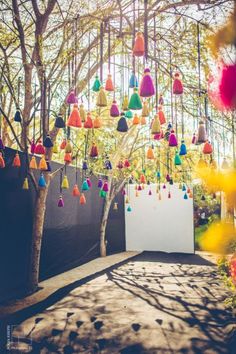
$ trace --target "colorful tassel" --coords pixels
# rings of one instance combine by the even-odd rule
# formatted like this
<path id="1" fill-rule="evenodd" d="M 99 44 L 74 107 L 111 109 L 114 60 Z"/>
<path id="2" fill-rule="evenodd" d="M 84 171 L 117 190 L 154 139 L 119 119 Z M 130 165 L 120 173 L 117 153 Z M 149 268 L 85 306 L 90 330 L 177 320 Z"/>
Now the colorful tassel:
<path id="1" fill-rule="evenodd" d="M 187 200 L 188 198 L 188 197 L 187 193 L 184 193 L 184 199 Z"/>
<path id="2" fill-rule="evenodd" d="M 34 152 L 36 154 L 44 155 L 46 151 L 43 145 L 41 140 L 39 140 L 35 147 Z"/>
<path id="3" fill-rule="evenodd" d="M 68 179 L 66 175 L 64 175 L 61 185 L 61 188 L 64 189 L 69 189 L 69 183 Z"/>
<path id="4" fill-rule="evenodd" d="M 177 166 L 182 164 L 181 158 L 180 157 L 178 153 L 178 151 L 176 151 L 174 161 L 174 165 Z"/>
<path id="5" fill-rule="evenodd" d="M 42 170 L 47 170 L 48 168 L 46 161 L 44 156 L 42 156 L 42 158 L 40 160 L 39 165 L 39 169 Z"/>
<path id="6" fill-rule="evenodd" d="M 224 107 L 227 109 L 232 110 L 236 109 L 236 89 L 235 85 L 236 75 L 236 64 L 232 64 L 234 65 L 224 65 L 222 71 L 221 79 L 219 85 L 219 95 Z"/>
<path id="7" fill-rule="evenodd" d="M 88 167 L 87 162 L 88 161 L 84 160 L 82 166 L 82 170 L 86 171 L 87 169 L 88 171 Z"/>
<path id="8" fill-rule="evenodd" d="M 128 206 L 127 208 L 127 212 L 131 212 L 132 211 L 131 206 Z"/>
<path id="9" fill-rule="evenodd" d="M 198 143 L 197 142 L 197 138 L 195 133 L 194 132 L 191 143 L 194 144 Z"/>
<path id="10" fill-rule="evenodd" d="M 93 127 L 96 129 L 101 128 L 102 124 L 101 120 L 99 116 L 96 116 L 93 122 Z"/>
<path id="11" fill-rule="evenodd" d="M 146 178 L 144 174 L 141 174 L 140 178 L 140 182 L 141 184 L 145 184 L 146 182 Z"/>
<path id="12" fill-rule="evenodd" d="M 106 198 L 107 192 L 106 192 L 102 190 L 100 190 L 99 194 L 101 198 Z"/>
<path id="13" fill-rule="evenodd" d="M 142 108 L 142 103 L 139 95 L 138 92 L 137 88 L 134 88 L 133 94 L 131 95 L 129 103 L 128 108 L 134 110 L 141 110 Z"/>
<path id="14" fill-rule="evenodd" d="M 88 176 L 86 180 L 89 187 L 90 189 L 92 187 L 92 183 L 89 177 Z"/>
<path id="15" fill-rule="evenodd" d="M 72 151 L 72 146 L 70 141 L 69 139 L 66 143 L 65 149 L 65 153 L 71 153 Z"/>
<path id="16" fill-rule="evenodd" d="M 75 184 L 72 191 L 72 195 L 75 197 L 80 196 L 80 192 L 77 184 Z"/>
<path id="17" fill-rule="evenodd" d="M 141 125 L 146 125 L 146 117 L 144 116 L 141 117 L 141 123 L 140 121 Z"/>
<path id="18" fill-rule="evenodd" d="M 3 143 L 3 141 L 1 137 L 0 138 L 0 150 L 3 150 L 5 147 Z"/>
<path id="19" fill-rule="evenodd" d="M 106 180 L 103 185 L 102 189 L 104 192 L 108 192 L 109 190 L 108 183 Z"/>
<path id="20" fill-rule="evenodd" d="M 70 164 L 72 161 L 72 157 L 71 153 L 65 153 L 64 156 L 64 161 L 66 164 Z"/>
<path id="21" fill-rule="evenodd" d="M 76 104 L 75 103 L 71 112 L 67 122 L 67 126 L 71 127 L 78 128 L 82 127 L 82 123 L 78 108 L 78 105 Z"/>
<path id="22" fill-rule="evenodd" d="M 101 86 L 98 93 L 97 97 L 97 101 L 96 103 L 98 107 L 106 107 L 107 105 L 107 98 L 106 93 L 103 87 L 104 86 Z"/>
<path id="23" fill-rule="evenodd" d="M 125 93 L 122 104 L 122 109 L 123 111 L 127 111 L 128 110 L 129 102 L 128 95 L 126 94 Z"/>
<path id="24" fill-rule="evenodd" d="M 150 190 L 149 189 L 148 195 L 151 196 L 152 195 L 152 191 Z"/>
<path id="25" fill-rule="evenodd" d="M 93 122 L 92 117 L 90 112 L 88 112 L 86 119 L 86 121 L 84 123 L 84 128 L 90 129 L 93 128 Z"/>
<path id="26" fill-rule="evenodd" d="M 25 177 L 22 187 L 23 190 L 29 190 L 29 184 L 28 179 L 29 178 Z"/>
<path id="27" fill-rule="evenodd" d="M 75 90 L 71 90 L 67 96 L 66 99 L 66 103 L 69 104 L 77 104 L 78 102 L 78 98 L 76 97 Z"/>
<path id="28" fill-rule="evenodd" d="M 48 148 L 52 148 L 53 147 L 53 143 L 51 138 L 49 134 L 48 134 L 45 139 L 43 143 L 44 147 Z"/>
<path id="29" fill-rule="evenodd" d="M 96 75 L 94 83 L 92 89 L 94 92 L 99 92 L 100 86 L 101 88 L 101 83 L 98 76 Z"/>
<path id="30" fill-rule="evenodd" d="M 164 105 L 164 99 L 162 94 L 161 93 L 158 101 L 158 104 L 162 106 Z"/>
<path id="31" fill-rule="evenodd" d="M 134 44 L 133 51 L 133 55 L 139 57 L 140 57 L 144 56 L 145 50 L 145 44 L 143 34 L 141 32 L 137 32 Z"/>
<path id="32" fill-rule="evenodd" d="M 65 149 L 67 142 L 67 140 L 65 139 L 63 139 L 60 145 L 60 149 L 63 150 Z"/>
<path id="33" fill-rule="evenodd" d="M 105 86 L 105 90 L 110 92 L 114 91 L 114 87 L 112 79 L 112 75 L 110 74 L 108 74 L 108 75 Z"/>
<path id="34" fill-rule="evenodd" d="M 140 124 L 140 119 L 137 114 L 135 114 L 132 122 L 133 125 L 137 125 Z"/>
<path id="35" fill-rule="evenodd" d="M 14 121 L 17 122 L 21 123 L 22 122 L 22 118 L 21 113 L 19 109 L 17 109 L 14 116 Z"/>
<path id="36" fill-rule="evenodd" d="M 54 124 L 56 128 L 64 128 L 65 126 L 65 122 L 61 115 L 58 115 L 56 118 L 55 123 L 56 124 Z"/>
<path id="37" fill-rule="evenodd" d="M 64 207 L 64 201 L 62 197 L 63 196 L 60 196 L 58 201 L 58 205 L 57 203 L 58 207 Z"/>
<path id="38" fill-rule="evenodd" d="M 120 160 L 117 165 L 118 170 L 119 169 L 123 169 L 124 165 L 122 160 Z"/>
<path id="39" fill-rule="evenodd" d="M 53 150 L 52 148 L 53 153 L 57 154 L 58 152 L 59 154 L 59 150 L 57 142 L 55 142 L 53 146 Z"/>
<path id="40" fill-rule="evenodd" d="M 86 199 L 84 193 L 81 193 L 80 200 L 80 204 L 82 205 L 86 204 Z"/>
<path id="41" fill-rule="evenodd" d="M 172 147 L 176 147 L 178 144 L 176 136 L 173 129 L 172 131 L 171 129 L 171 132 L 169 136 L 169 146 Z"/>
<path id="42" fill-rule="evenodd" d="M 187 148 L 185 143 L 183 139 L 181 142 L 180 150 L 179 154 L 180 156 L 188 154 L 187 153 Z"/>
<path id="43" fill-rule="evenodd" d="M 5 168 L 5 162 L 2 154 L 0 151 L 0 168 Z"/>
<path id="44" fill-rule="evenodd" d="M 183 86 L 182 82 L 180 78 L 180 74 L 179 73 L 175 73 L 174 77 L 173 88 L 173 94 L 179 95 L 183 94 Z"/>
<path id="45" fill-rule="evenodd" d="M 15 157 L 14 157 L 12 166 L 15 167 L 20 167 L 21 165 L 20 157 L 18 151 L 15 155 Z"/>
<path id="46" fill-rule="evenodd" d="M 143 102 L 142 113 L 142 117 L 148 117 L 150 112 L 149 113 L 149 109 L 147 101 L 145 101 Z"/>
<path id="47" fill-rule="evenodd" d="M 171 193 L 169 191 L 168 193 L 168 199 L 172 198 L 171 197 Z"/>
<path id="48" fill-rule="evenodd" d="M 103 182 L 101 178 L 99 178 L 97 187 L 100 189 L 102 188 L 103 184 Z"/>
<path id="49" fill-rule="evenodd" d="M 129 110 L 125 112 L 125 117 L 129 119 L 133 118 L 133 114 L 131 110 Z"/>
<path id="50" fill-rule="evenodd" d="M 93 143 L 93 144 L 90 151 L 90 157 L 93 158 L 97 157 L 98 155 L 98 149 L 95 143 Z"/>
<path id="51" fill-rule="evenodd" d="M 112 165 L 109 159 L 106 159 L 104 163 L 105 167 L 105 169 L 110 170 L 112 169 Z"/>
<path id="52" fill-rule="evenodd" d="M 121 116 L 118 122 L 117 127 L 117 131 L 122 132 L 126 132 L 128 131 L 128 127 L 126 119 L 124 116 Z"/>
<path id="53" fill-rule="evenodd" d="M 211 143 L 208 141 L 206 141 L 203 147 L 203 154 L 212 154 L 213 150 Z"/>
<path id="54" fill-rule="evenodd" d="M 201 120 L 199 123 L 198 132 L 197 138 L 197 142 L 198 144 L 205 143 L 207 140 L 206 128 L 205 127 L 204 121 Z"/>
<path id="55" fill-rule="evenodd" d="M 43 174 L 41 174 L 39 178 L 38 185 L 38 186 L 42 188 L 46 187 L 46 182 Z"/>
<path id="56" fill-rule="evenodd" d="M 85 122 L 86 118 L 86 112 L 84 108 L 84 105 L 82 104 L 80 104 L 79 110 L 79 114 L 81 118 L 81 121 L 84 122 Z"/>
<path id="57" fill-rule="evenodd" d="M 154 153 L 152 147 L 149 147 L 147 151 L 147 159 L 149 159 L 153 160 L 155 158 Z"/>
<path id="58" fill-rule="evenodd" d="M 160 104 L 158 107 L 158 115 L 161 126 L 162 125 L 166 123 L 166 120 L 165 115 L 162 109 L 162 107 Z"/>
<path id="59" fill-rule="evenodd" d="M 138 81 L 137 77 L 133 71 L 130 77 L 129 84 L 129 88 L 134 88 L 138 87 Z"/>
<path id="60" fill-rule="evenodd" d="M 87 180 L 84 180 L 81 188 L 82 191 L 88 191 L 89 190 L 89 186 Z"/>
<path id="61" fill-rule="evenodd" d="M 154 86 L 153 81 L 150 74 L 150 69 L 148 68 L 146 68 L 143 75 L 140 86 L 140 96 L 143 97 L 151 97 L 155 94 L 155 90 Z"/>
<path id="62" fill-rule="evenodd" d="M 161 130 L 160 123 L 160 121 L 158 115 L 155 115 L 151 125 L 151 133 L 154 134 L 159 134 Z"/>
<path id="63" fill-rule="evenodd" d="M 125 168 L 129 168 L 131 166 L 129 161 L 128 160 L 127 158 L 124 162 L 124 166 Z"/>
<path id="64" fill-rule="evenodd" d="M 116 101 L 114 100 L 111 106 L 110 111 L 110 116 L 113 117 L 118 117 L 120 114 L 118 106 Z"/>

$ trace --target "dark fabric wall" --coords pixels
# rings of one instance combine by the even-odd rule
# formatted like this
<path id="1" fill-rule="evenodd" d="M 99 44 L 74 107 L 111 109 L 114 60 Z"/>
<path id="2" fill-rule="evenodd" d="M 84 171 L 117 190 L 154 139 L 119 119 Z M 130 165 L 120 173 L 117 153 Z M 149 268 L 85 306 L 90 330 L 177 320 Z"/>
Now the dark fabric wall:
<path id="1" fill-rule="evenodd" d="M 93 176 L 91 180 L 93 185 L 90 191 L 86 192 L 87 205 L 79 205 L 79 198 L 71 196 L 71 191 L 75 182 L 75 169 L 69 166 L 66 171 L 71 189 L 63 191 L 63 197 L 65 204 L 65 208 L 58 208 L 57 203 L 59 196 L 60 174 L 58 173 L 51 183 L 48 195 L 42 246 L 40 269 L 40 280 L 45 279 L 84 263 L 99 256 L 99 229 L 104 200 L 98 196 L 97 179 Z M 35 197 L 33 186 L 31 186 L 29 191 L 21 190 L 26 170 L 24 154 L 20 154 L 22 165 L 19 169 L 12 167 L 12 161 L 16 151 L 9 149 L 5 149 L 6 169 L 0 169 L 0 301 L 20 296 L 24 293 L 27 277 L 31 241 L 32 225 L 32 216 Z M 119 206 L 118 211 L 111 210 L 107 229 L 108 254 L 125 250 L 125 231 L 123 198 L 121 194 L 115 199 Z M 53 171 L 61 166 L 57 163 L 52 163 Z M 79 175 L 79 188 L 81 185 L 81 179 Z"/>

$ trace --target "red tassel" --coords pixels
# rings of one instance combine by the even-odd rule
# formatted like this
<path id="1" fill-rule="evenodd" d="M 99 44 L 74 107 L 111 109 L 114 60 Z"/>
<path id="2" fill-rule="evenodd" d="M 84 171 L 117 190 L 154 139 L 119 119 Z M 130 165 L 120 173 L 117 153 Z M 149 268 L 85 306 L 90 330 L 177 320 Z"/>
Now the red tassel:
<path id="1" fill-rule="evenodd" d="M 90 157 L 94 158 L 98 156 L 98 149 L 96 145 L 95 144 L 94 142 L 91 148 L 90 155 Z"/>
<path id="2" fill-rule="evenodd" d="M 206 142 L 205 143 L 203 149 L 203 153 L 206 154 L 212 154 L 213 150 L 212 146 L 208 141 Z"/>
<path id="3" fill-rule="evenodd" d="M 92 113 L 88 112 L 86 120 L 84 123 L 84 128 L 90 129 L 93 128 L 93 123 L 92 119 L 91 114 Z"/>
<path id="4" fill-rule="evenodd" d="M 18 152 L 17 152 L 14 158 L 12 166 L 15 167 L 20 167 L 21 165 L 20 157 L 19 156 Z"/>
<path id="5" fill-rule="evenodd" d="M 166 123 L 166 120 L 165 115 L 162 109 L 162 107 L 160 104 L 158 107 L 158 115 L 160 122 L 161 125 Z"/>
<path id="6" fill-rule="evenodd" d="M 65 153 L 64 158 L 64 162 L 68 164 L 70 164 L 72 162 L 72 158 L 71 153 Z"/>
<path id="7" fill-rule="evenodd" d="M 80 192 L 77 184 L 75 184 L 72 191 L 72 195 L 75 196 L 80 196 Z"/>
<path id="8" fill-rule="evenodd" d="M 180 77 L 179 73 L 175 73 L 174 77 L 173 88 L 173 93 L 177 95 L 183 94 L 183 85 L 181 79 L 180 81 Z"/>
<path id="9" fill-rule="evenodd" d="M 36 154 L 40 154 L 44 155 L 46 151 L 44 146 L 43 145 L 41 140 L 40 139 L 36 145 L 34 152 Z"/>
<path id="10" fill-rule="evenodd" d="M 133 50 L 133 55 L 136 56 L 140 57 L 144 55 L 145 51 L 145 46 L 143 34 L 140 32 L 138 32 L 136 36 L 134 45 Z"/>
<path id="11" fill-rule="evenodd" d="M 67 144 L 67 140 L 65 139 L 64 138 L 60 145 L 60 149 L 63 150 L 64 150 Z"/>
<path id="12" fill-rule="evenodd" d="M 5 167 L 5 163 L 4 159 L 2 155 L 2 153 L 0 153 L 0 168 L 4 168 Z"/>

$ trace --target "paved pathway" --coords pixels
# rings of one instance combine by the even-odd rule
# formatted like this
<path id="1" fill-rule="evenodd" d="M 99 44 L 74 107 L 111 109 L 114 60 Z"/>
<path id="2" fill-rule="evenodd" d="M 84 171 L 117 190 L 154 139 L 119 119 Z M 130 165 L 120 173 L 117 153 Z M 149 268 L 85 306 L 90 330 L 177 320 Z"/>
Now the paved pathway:
<path id="1" fill-rule="evenodd" d="M 82 353 L 91 354 L 95 353 L 108 354 L 141 354 L 202 353 L 206 354 L 223 353 L 236 353 L 235 324 L 230 312 L 225 310 L 223 303 L 226 293 L 217 273 L 216 265 L 198 255 L 169 255 L 162 253 L 145 253 L 138 256 L 119 267 L 108 270 L 102 275 L 74 289 L 66 296 L 44 311 L 26 320 L 14 330 L 15 339 L 23 337 L 20 342 L 22 352 L 29 352 L 27 342 L 31 343 L 33 347 L 32 353 Z"/>

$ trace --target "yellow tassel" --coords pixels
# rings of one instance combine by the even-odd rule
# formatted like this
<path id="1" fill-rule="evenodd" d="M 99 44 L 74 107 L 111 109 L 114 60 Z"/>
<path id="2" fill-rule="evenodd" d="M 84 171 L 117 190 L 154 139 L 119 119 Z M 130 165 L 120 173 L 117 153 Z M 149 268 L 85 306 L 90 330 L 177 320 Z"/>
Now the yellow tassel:
<path id="1" fill-rule="evenodd" d="M 47 170 L 48 168 L 44 155 L 40 160 L 39 165 L 39 169 L 43 170 Z"/>
<path id="2" fill-rule="evenodd" d="M 32 156 L 29 166 L 30 169 L 37 169 L 37 167 L 38 169 L 36 160 L 35 156 Z"/>
<path id="3" fill-rule="evenodd" d="M 59 151 L 58 144 L 55 142 L 53 146 L 53 150 L 52 148 L 53 152 L 54 153 L 58 153 Z"/>
<path id="4" fill-rule="evenodd" d="M 22 188 L 24 190 L 28 190 L 29 188 L 28 178 L 26 177 L 24 180 Z"/>
<path id="5" fill-rule="evenodd" d="M 125 111 L 128 110 L 129 100 L 127 95 L 125 95 L 123 101 L 122 105 L 122 109 Z"/>
<path id="6" fill-rule="evenodd" d="M 129 203 L 129 199 L 130 198 L 126 197 L 125 202 L 127 205 Z"/>
<path id="7" fill-rule="evenodd" d="M 61 188 L 65 189 L 69 189 L 69 183 L 68 179 L 66 175 L 64 175 L 61 186 Z"/>
<path id="8" fill-rule="evenodd" d="M 142 112 L 142 117 L 148 117 L 149 115 L 149 110 L 147 102 L 146 101 L 143 103 Z"/>
<path id="9" fill-rule="evenodd" d="M 82 103 L 79 108 L 79 112 L 82 122 L 85 122 L 86 118 L 86 112 L 84 108 L 84 106 Z"/>
<path id="10" fill-rule="evenodd" d="M 72 151 L 72 147 L 70 141 L 68 140 L 66 145 L 65 148 L 65 153 L 71 153 Z"/>
<path id="11" fill-rule="evenodd" d="M 106 93 L 103 87 L 101 86 L 97 96 L 97 106 L 100 107 L 106 107 L 107 105 L 107 100 Z"/>
<path id="12" fill-rule="evenodd" d="M 151 132 L 152 134 L 156 134 L 160 133 L 161 129 L 160 125 L 160 121 L 158 115 L 155 115 L 153 122 L 152 121 Z"/>

